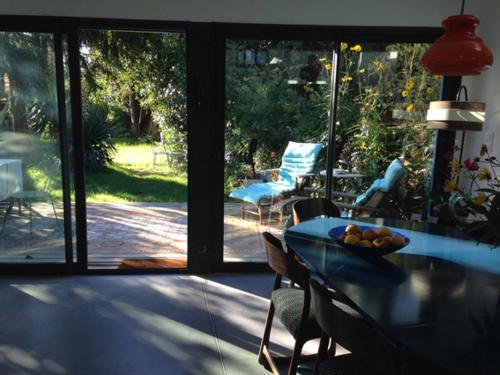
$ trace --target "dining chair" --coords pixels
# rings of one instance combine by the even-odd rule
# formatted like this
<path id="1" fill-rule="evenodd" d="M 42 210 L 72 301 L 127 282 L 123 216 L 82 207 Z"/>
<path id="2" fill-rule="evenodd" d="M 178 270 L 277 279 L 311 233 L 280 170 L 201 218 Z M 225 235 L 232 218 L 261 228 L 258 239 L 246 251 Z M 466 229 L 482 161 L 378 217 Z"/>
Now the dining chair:
<path id="1" fill-rule="evenodd" d="M 311 307 L 315 318 L 322 330 L 322 334 L 314 371 L 314 375 L 336 375 L 341 374 L 364 375 L 400 375 L 399 354 L 397 348 L 377 330 L 357 311 L 348 303 L 344 303 L 335 292 L 330 291 L 311 277 L 310 282 L 311 300 Z M 351 353 L 332 357 L 327 357 L 327 349 L 330 338 Z"/>
<path id="2" fill-rule="evenodd" d="M 311 359 L 311 356 L 301 356 L 302 347 L 307 341 L 321 337 L 321 330 L 310 313 L 309 271 L 295 259 L 292 255 L 285 252 L 280 241 L 270 233 L 264 231 L 263 236 L 265 249 L 269 266 L 276 274 L 267 318 L 258 356 L 259 363 L 267 367 L 276 375 L 280 374 L 278 363 L 289 360 L 288 375 L 295 375 L 300 361 Z M 269 347 L 271 330 L 275 314 L 290 333 L 295 339 L 294 351 L 291 357 L 274 358 Z M 282 277 L 293 280 L 297 287 L 282 287 Z"/>
<path id="3" fill-rule="evenodd" d="M 330 217 L 340 217 L 341 212 L 337 206 L 333 202 L 328 199 L 324 198 L 310 198 L 295 202 L 292 209 L 293 213 L 293 222 L 295 226 L 301 222 L 311 220 L 317 217 L 323 216 Z"/>

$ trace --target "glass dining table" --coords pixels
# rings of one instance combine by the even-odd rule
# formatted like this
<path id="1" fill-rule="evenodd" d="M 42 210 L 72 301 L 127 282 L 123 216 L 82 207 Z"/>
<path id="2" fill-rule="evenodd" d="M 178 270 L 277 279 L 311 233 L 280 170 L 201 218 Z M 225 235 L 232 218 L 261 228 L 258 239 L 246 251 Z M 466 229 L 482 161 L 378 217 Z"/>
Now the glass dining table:
<path id="1" fill-rule="evenodd" d="M 383 219 L 368 219 L 374 226 L 385 225 L 405 235 L 410 239 L 410 243 L 399 251 L 380 257 L 366 258 L 360 257 L 336 244 L 328 233 L 332 228 L 349 224 L 371 225 L 364 222 L 337 218 L 325 218 L 302 223 L 288 229 L 285 233 L 286 244 L 310 269 L 328 285 L 358 307 L 359 311 L 401 349 L 403 374 L 431 374 L 500 375 L 500 249 L 493 249 L 486 244 L 478 244 L 452 229 L 430 224 Z"/>

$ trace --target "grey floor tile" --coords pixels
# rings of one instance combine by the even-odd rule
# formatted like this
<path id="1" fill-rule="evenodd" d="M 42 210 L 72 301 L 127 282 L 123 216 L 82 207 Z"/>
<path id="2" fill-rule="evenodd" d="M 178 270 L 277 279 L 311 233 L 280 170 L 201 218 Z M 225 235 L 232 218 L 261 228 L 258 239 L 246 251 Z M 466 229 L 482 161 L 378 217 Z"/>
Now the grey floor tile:
<path id="1" fill-rule="evenodd" d="M 221 350 L 225 370 L 228 375 L 251 374 L 270 374 L 257 362 L 257 355 L 263 331 L 269 305 L 269 298 L 274 280 L 274 275 L 268 274 L 244 275 L 215 275 L 206 277 L 204 285 Z M 280 323 L 278 319 L 275 320 L 271 334 L 272 350 L 279 355 L 290 355 L 294 344 L 293 338 Z M 316 352 L 315 346 L 306 353 Z"/>
<path id="2" fill-rule="evenodd" d="M 4 313 L 0 325 L 0 374 L 67 374 L 84 375 L 201 374 L 222 374 L 220 356 L 212 330 L 202 290 L 199 283 L 189 276 L 90 276 L 84 277 L 33 279 L 3 279 L 0 283 L 0 304 Z"/>

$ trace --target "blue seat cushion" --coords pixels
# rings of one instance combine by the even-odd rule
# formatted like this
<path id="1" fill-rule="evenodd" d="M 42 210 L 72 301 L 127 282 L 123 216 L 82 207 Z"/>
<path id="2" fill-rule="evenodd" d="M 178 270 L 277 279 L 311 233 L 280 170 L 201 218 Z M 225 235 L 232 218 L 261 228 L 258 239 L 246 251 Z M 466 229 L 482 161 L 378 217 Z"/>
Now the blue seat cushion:
<path id="1" fill-rule="evenodd" d="M 394 159 L 389 166 L 384 174 L 384 178 L 375 180 L 366 192 L 358 196 L 355 202 L 356 205 L 362 205 L 377 191 L 388 192 L 392 189 L 396 182 L 400 179 L 404 172 L 404 167 L 398 159 Z"/>
<path id="2" fill-rule="evenodd" d="M 237 189 L 230 193 L 229 197 L 258 205 L 261 199 L 265 198 L 270 199 L 274 196 L 277 196 L 285 192 L 293 190 L 296 187 L 288 185 L 279 183 L 256 183 L 244 188 Z"/>
<path id="3" fill-rule="evenodd" d="M 277 182 L 265 183 L 257 183 L 244 188 L 237 189 L 230 193 L 229 197 L 258 205 L 261 199 L 267 198 L 268 199 L 286 192 L 293 191 L 296 185 L 296 177 L 302 175 L 309 173 L 313 170 L 319 153 L 322 147 L 322 144 L 310 143 L 305 143 L 289 142 L 283 155 L 282 162 L 279 172 L 279 178 Z"/>

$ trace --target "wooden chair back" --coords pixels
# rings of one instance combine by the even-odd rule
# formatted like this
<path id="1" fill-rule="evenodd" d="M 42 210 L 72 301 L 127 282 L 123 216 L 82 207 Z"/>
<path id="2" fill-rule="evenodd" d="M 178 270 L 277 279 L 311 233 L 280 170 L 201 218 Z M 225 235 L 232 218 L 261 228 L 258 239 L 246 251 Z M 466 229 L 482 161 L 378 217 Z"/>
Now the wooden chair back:
<path id="1" fill-rule="evenodd" d="M 330 200 L 325 198 L 311 198 L 298 201 L 293 205 L 293 216 L 294 226 L 301 222 L 311 220 L 316 217 L 322 216 L 333 217 L 340 217 L 340 211 L 338 207 Z"/>
<path id="2" fill-rule="evenodd" d="M 297 261 L 294 256 L 285 252 L 281 243 L 281 241 L 268 232 L 263 232 L 264 246 L 266 253 L 268 263 L 272 270 L 278 275 L 284 276 L 305 289 L 308 288 L 309 278 L 309 273 L 306 268 Z"/>
<path id="3" fill-rule="evenodd" d="M 341 302 L 338 296 L 333 296 L 326 288 L 322 286 L 315 279 L 310 279 L 311 305 L 311 310 L 320 328 L 337 343 L 348 350 L 356 356 L 359 360 L 370 364 L 384 374 L 396 374 L 398 366 L 398 359 L 396 347 L 361 316 L 357 317 L 347 313 L 333 303 L 333 299 Z"/>

